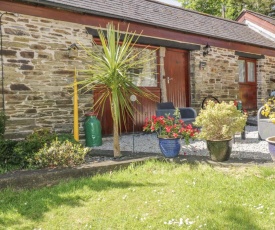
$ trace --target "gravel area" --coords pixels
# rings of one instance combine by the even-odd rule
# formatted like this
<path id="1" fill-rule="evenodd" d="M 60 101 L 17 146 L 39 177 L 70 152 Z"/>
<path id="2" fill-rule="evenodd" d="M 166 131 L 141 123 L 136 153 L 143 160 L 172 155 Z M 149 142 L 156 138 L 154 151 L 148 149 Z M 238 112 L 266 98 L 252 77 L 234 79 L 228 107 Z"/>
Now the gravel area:
<path id="1" fill-rule="evenodd" d="M 241 139 L 241 135 L 236 133 L 233 143 L 232 152 L 231 157 L 243 159 L 247 158 L 250 159 L 262 159 L 269 160 L 271 159 L 266 141 L 259 141 L 258 138 L 257 126 L 246 126 L 246 140 Z M 127 151 L 135 153 L 157 153 L 161 154 L 156 134 L 146 134 L 141 133 L 132 135 L 134 134 L 125 135 L 121 136 L 120 141 L 121 151 Z M 190 145 L 185 145 L 184 141 L 182 141 L 182 147 L 180 155 L 188 155 L 207 156 L 209 155 L 206 146 L 206 141 L 196 140 L 195 141 L 191 141 Z M 112 137 L 108 137 L 103 139 L 103 145 L 98 147 L 94 147 L 94 149 L 101 150 L 113 150 L 113 141 Z"/>

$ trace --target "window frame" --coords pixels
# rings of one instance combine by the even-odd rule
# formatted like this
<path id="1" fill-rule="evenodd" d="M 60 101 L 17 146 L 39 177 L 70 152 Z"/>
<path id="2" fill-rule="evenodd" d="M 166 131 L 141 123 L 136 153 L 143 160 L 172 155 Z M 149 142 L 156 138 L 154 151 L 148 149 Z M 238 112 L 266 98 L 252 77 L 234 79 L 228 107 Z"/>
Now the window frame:
<path id="1" fill-rule="evenodd" d="M 255 59 L 240 57 L 239 57 L 238 61 L 242 60 L 243 62 L 244 60 L 245 71 L 244 82 L 240 82 L 239 79 L 240 81 L 239 69 L 238 70 L 238 83 L 241 84 L 246 84 L 253 85 L 257 83 L 257 65 L 256 67 L 257 60 Z M 248 76 L 248 63 L 254 63 L 254 81 L 248 81 L 249 77 Z M 239 68 L 239 64 L 238 67 Z"/>
<path id="2" fill-rule="evenodd" d="M 136 43 L 132 46 L 138 48 L 145 48 L 150 50 L 155 49 L 156 51 L 156 67 L 157 71 L 156 76 L 156 86 L 138 86 L 139 88 L 152 89 L 159 89 L 160 87 L 160 56 L 159 49 L 160 47 L 153 45 L 149 45 Z M 94 37 L 93 40 L 97 45 L 101 45 L 101 42 L 100 38 L 96 37 Z M 122 44 L 122 41 L 119 41 L 119 44 Z"/>

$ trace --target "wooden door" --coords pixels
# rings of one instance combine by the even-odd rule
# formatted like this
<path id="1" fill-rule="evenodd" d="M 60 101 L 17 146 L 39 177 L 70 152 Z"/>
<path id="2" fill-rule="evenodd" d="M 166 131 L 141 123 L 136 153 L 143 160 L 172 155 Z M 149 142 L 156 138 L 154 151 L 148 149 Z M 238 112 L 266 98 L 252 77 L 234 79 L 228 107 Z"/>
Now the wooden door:
<path id="1" fill-rule="evenodd" d="M 257 88 L 256 67 L 256 60 L 254 59 L 243 58 L 239 58 L 238 62 L 239 68 L 239 98 L 242 102 L 242 105 L 243 109 L 249 110 L 253 110 L 257 109 Z"/>
<path id="2" fill-rule="evenodd" d="M 188 68 L 189 64 L 188 51 L 172 49 L 166 49 L 165 58 L 164 62 L 166 86 L 167 96 L 167 101 L 174 103 L 175 107 L 185 107 L 189 106 L 189 79 L 188 75 L 189 71 Z"/>
<path id="3" fill-rule="evenodd" d="M 134 115 L 134 120 L 133 120 L 128 116 L 126 116 L 126 125 L 122 124 L 121 131 L 123 133 L 139 132 L 142 131 L 143 126 L 146 118 L 155 115 L 156 105 L 157 102 L 151 100 L 147 98 L 138 98 L 139 103 L 135 102 L 133 102 L 133 107 L 137 109 Z M 110 105 L 109 101 L 107 100 L 105 105 L 103 114 L 99 113 L 99 111 L 94 111 L 98 113 L 98 119 L 100 120 L 102 129 L 102 135 L 112 135 L 113 133 L 113 121 L 112 121 Z M 159 98 L 160 98 L 160 88 L 158 87 L 154 87 L 152 88 L 148 88 L 149 91 L 154 94 Z M 101 90 L 105 90 L 103 89 L 99 90 L 95 90 L 94 93 L 94 101 L 97 101 L 102 93 Z"/>

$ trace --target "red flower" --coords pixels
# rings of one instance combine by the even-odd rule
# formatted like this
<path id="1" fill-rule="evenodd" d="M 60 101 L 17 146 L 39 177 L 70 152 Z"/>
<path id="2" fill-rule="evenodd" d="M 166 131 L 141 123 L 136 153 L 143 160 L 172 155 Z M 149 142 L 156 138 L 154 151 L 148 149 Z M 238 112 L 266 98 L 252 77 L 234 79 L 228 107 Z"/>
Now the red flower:
<path id="1" fill-rule="evenodd" d="M 185 139 L 185 142 L 188 143 L 190 138 L 195 138 L 195 137 L 198 132 L 198 130 L 193 128 L 191 124 L 187 125 L 185 124 L 183 120 L 179 119 L 179 112 L 175 117 L 165 116 L 166 117 L 162 116 L 157 117 L 153 115 L 151 119 L 146 118 L 145 121 L 143 128 L 144 131 L 156 132 L 159 137 L 168 138 L 181 138 Z"/>

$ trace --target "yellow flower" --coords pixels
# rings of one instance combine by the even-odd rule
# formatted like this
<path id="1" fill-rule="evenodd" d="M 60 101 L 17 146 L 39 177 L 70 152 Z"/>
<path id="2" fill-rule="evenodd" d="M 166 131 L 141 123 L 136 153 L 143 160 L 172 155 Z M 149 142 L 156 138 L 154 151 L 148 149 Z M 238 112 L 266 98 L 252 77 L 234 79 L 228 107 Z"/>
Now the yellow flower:
<path id="1" fill-rule="evenodd" d="M 266 117 L 269 117 L 271 121 L 271 122 L 275 124 L 275 99 L 274 97 L 269 99 L 268 100 L 264 105 L 264 107 L 262 111 L 261 112 L 262 115 Z"/>

